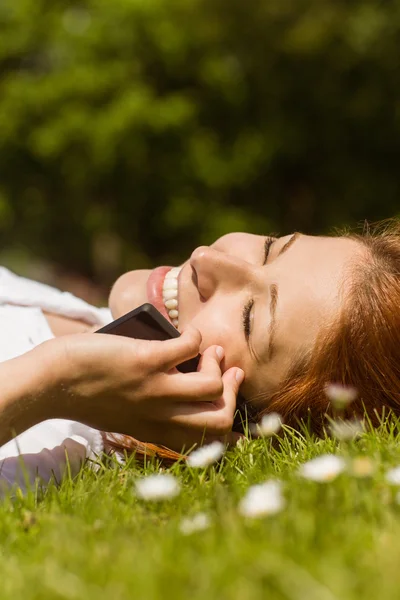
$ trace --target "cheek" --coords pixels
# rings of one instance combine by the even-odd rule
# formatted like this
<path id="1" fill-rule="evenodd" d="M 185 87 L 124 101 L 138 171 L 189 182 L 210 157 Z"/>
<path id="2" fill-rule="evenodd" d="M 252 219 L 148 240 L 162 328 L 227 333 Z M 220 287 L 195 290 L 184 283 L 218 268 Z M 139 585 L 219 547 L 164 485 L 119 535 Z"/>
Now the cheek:
<path id="1" fill-rule="evenodd" d="M 124 274 L 117 280 L 112 289 L 109 298 L 109 306 L 114 319 L 118 318 L 133 309 L 147 301 L 147 293 L 146 286 L 151 270 L 136 270 Z"/>
<path id="2" fill-rule="evenodd" d="M 233 325 L 234 321 L 233 317 L 227 319 L 226 315 L 229 310 L 219 314 L 214 311 L 203 311 L 191 321 L 192 325 L 199 329 L 202 335 L 202 342 L 200 350 L 202 352 L 211 345 L 219 345 L 223 347 L 225 351 L 225 358 L 223 364 L 224 370 L 236 366 L 244 367 L 244 362 L 247 352 L 240 335 L 240 328 Z"/>

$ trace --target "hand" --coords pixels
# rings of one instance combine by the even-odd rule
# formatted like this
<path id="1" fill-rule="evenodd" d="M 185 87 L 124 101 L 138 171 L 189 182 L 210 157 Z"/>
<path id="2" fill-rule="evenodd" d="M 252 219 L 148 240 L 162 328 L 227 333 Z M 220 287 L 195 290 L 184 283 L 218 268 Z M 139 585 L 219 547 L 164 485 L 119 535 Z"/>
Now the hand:
<path id="1" fill-rule="evenodd" d="M 230 437 L 236 406 L 236 395 L 245 375 L 241 369 L 234 367 L 222 374 L 220 364 L 223 357 L 223 348 L 210 346 L 202 355 L 197 372 L 184 374 L 177 371 L 176 366 L 198 354 L 201 342 L 201 333 L 189 326 L 179 338 L 163 341 L 146 341 L 127 338 L 121 336 L 81 334 L 60 338 L 45 343 L 53 346 L 52 353 L 58 366 L 54 377 L 53 396 L 53 416 L 78 420 L 101 430 L 129 434 L 143 441 L 161 444 L 179 451 L 184 447 L 189 448 L 196 442 Z"/>

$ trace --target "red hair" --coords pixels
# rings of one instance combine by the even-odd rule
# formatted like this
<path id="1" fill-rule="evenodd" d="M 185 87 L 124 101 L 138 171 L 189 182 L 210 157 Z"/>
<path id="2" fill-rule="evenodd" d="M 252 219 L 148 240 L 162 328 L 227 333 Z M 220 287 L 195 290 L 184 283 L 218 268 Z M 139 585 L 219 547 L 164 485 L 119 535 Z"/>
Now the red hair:
<path id="1" fill-rule="evenodd" d="M 128 435 L 108 433 L 103 433 L 103 439 L 105 451 L 107 453 L 135 454 L 136 458 L 143 461 L 147 459 L 155 458 L 161 461 L 165 466 L 169 466 L 180 460 L 185 460 L 185 456 L 163 446 L 150 443 L 144 443 Z"/>
<path id="2" fill-rule="evenodd" d="M 309 355 L 294 364 L 279 390 L 268 398 L 268 407 L 259 414 L 259 419 L 265 413 L 278 412 L 286 424 L 296 427 L 306 419 L 315 433 L 322 433 L 326 415 L 331 413 L 331 407 L 324 391 L 326 384 L 332 382 L 354 386 L 358 391 L 358 399 L 348 408 L 347 415 L 363 416 L 365 410 L 373 424 L 377 424 L 384 411 L 400 415 L 400 220 L 394 219 L 372 228 L 366 227 L 362 234 L 345 233 L 344 236 L 357 242 L 365 248 L 364 257 L 355 261 L 344 282 L 345 292 L 342 309 L 335 323 L 322 331 Z M 110 449 L 134 452 L 139 456 L 155 456 L 167 462 L 182 459 L 182 455 L 162 447 L 142 443 L 128 436 L 114 436 L 107 434 L 107 444 Z"/>
<path id="3" fill-rule="evenodd" d="M 324 391 L 327 382 L 333 382 L 354 387 L 358 390 L 358 399 L 349 406 L 347 415 L 362 416 L 365 411 L 374 425 L 378 424 L 380 415 L 388 409 L 400 416 L 400 221 L 392 220 L 381 224 L 372 229 L 366 228 L 363 234 L 344 234 L 348 238 L 353 239 L 365 248 L 364 258 L 355 262 L 344 283 L 347 287 L 342 309 L 336 323 L 327 330 L 322 331 L 306 364 L 299 364 L 294 367 L 279 391 L 270 398 L 265 412 L 275 411 L 280 413 L 287 424 L 295 426 L 302 419 L 307 418 L 314 432 L 321 433 L 326 415 L 332 411 Z"/>

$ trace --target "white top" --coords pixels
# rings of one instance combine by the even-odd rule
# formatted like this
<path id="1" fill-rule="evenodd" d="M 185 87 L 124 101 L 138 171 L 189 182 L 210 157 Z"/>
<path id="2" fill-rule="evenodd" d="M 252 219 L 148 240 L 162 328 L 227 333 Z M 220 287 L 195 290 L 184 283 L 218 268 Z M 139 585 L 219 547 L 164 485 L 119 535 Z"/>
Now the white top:
<path id="1" fill-rule="evenodd" d="M 100 432 L 80 423 L 68 420 L 54 419 L 42 422 L 21 434 L 0 448 L 0 490 L 16 484 L 24 491 L 29 486 L 33 486 L 37 477 L 44 485 L 52 479 L 59 481 L 67 469 L 73 477 L 78 472 L 85 458 L 94 458 L 104 449 Z M 4 268 L 0 267 L 0 362 L 16 357 L 30 350 L 39 344 L 54 337 L 46 319 L 42 311 L 85 321 L 90 325 L 103 325 L 113 320 L 109 310 L 96 308 L 69 293 L 62 292 L 52 287 L 17 276 Z"/>

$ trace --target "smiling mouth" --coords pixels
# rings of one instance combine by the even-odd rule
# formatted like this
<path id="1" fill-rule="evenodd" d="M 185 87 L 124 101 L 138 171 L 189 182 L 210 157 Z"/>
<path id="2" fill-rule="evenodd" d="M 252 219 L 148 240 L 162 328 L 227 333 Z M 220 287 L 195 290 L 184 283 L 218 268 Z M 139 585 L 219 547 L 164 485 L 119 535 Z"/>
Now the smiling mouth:
<path id="1" fill-rule="evenodd" d="M 168 271 L 165 276 L 162 288 L 162 295 L 164 306 L 173 325 L 177 328 L 179 321 L 178 287 L 178 278 L 182 267 L 175 267 Z"/>

